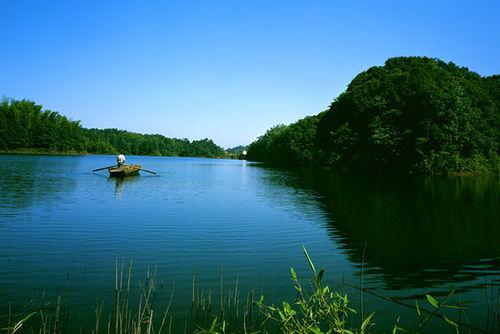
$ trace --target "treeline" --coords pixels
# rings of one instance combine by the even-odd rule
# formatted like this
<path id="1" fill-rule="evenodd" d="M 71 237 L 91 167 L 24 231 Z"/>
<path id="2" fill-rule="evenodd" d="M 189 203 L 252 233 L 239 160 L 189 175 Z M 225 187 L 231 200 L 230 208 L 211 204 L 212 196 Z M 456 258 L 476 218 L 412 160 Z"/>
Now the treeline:
<path id="1" fill-rule="evenodd" d="M 188 156 L 205 157 L 224 156 L 224 150 L 209 139 L 195 140 L 169 138 L 158 134 L 146 135 L 115 129 L 87 129 L 82 127 L 78 121 L 73 121 L 55 111 L 43 110 L 41 105 L 37 105 L 33 101 L 4 99 L 0 104 L 0 151 L 7 152 L 31 151 L 49 153 L 80 153 L 113 154 L 120 153 L 138 155 Z"/>
<path id="2" fill-rule="evenodd" d="M 104 154 L 120 152 L 124 154 L 141 155 L 181 156 L 198 157 L 217 157 L 224 156 L 225 152 L 210 139 L 194 140 L 170 138 L 157 134 L 141 134 L 115 129 L 83 129 L 86 139 L 88 152 L 100 154 Z"/>
<path id="3" fill-rule="evenodd" d="M 399 57 L 386 60 L 385 66 L 373 67 L 355 77 L 346 90 L 335 99 L 327 110 L 315 116 L 307 117 L 287 126 L 281 125 L 273 127 L 249 146 L 247 159 L 285 165 L 318 165 L 341 169 L 399 170 L 404 172 L 433 173 L 479 172 L 500 171 L 499 147 L 500 137 L 500 76 L 483 77 L 455 64 L 425 57 Z"/>

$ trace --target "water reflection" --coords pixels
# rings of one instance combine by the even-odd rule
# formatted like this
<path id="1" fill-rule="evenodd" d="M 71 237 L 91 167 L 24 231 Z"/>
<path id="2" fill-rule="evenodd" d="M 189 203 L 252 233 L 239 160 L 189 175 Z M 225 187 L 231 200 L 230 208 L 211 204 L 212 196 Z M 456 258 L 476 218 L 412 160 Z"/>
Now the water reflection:
<path id="1" fill-rule="evenodd" d="M 78 157 L 58 157 L 3 155 L 0 161 L 2 168 L 2 173 L 0 173 L 0 208 L 5 215 L 10 211 L 13 215 L 20 209 L 28 207 L 37 202 L 46 200 L 55 201 L 65 193 L 71 192 L 76 186 L 76 180 L 72 175 L 77 168 L 79 161 Z"/>
<path id="2" fill-rule="evenodd" d="M 350 261 L 361 264 L 364 252 L 365 273 L 369 284 L 370 277 L 382 278 L 386 289 L 428 288 L 446 283 L 471 281 L 488 276 L 500 276 L 500 223 L 499 203 L 500 184 L 498 176 L 482 177 L 439 177 L 362 175 L 340 174 L 319 170 L 277 171 L 270 169 L 265 178 L 271 184 L 288 187 L 313 197 L 326 212 L 328 222 L 325 226 L 331 236 L 344 250 Z M 304 205 L 297 195 L 296 205 Z"/>
<path id="3" fill-rule="evenodd" d="M 120 202 L 122 198 L 124 192 L 124 188 L 126 188 L 125 184 L 131 184 L 136 182 L 139 180 L 140 176 L 131 176 L 127 177 L 109 177 L 107 181 L 115 185 L 114 190 L 115 198 L 117 202 Z"/>

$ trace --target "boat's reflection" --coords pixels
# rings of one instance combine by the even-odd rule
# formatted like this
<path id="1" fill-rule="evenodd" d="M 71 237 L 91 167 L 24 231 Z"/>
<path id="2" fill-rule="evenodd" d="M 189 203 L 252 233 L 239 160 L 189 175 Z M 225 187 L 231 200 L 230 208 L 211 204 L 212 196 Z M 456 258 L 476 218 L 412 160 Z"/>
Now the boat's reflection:
<path id="1" fill-rule="evenodd" d="M 140 179 L 140 176 L 128 176 L 126 177 L 110 177 L 108 178 L 108 182 L 114 182 L 115 184 L 115 198 L 118 202 L 121 200 L 125 186 L 125 184 L 130 184 L 136 182 Z"/>

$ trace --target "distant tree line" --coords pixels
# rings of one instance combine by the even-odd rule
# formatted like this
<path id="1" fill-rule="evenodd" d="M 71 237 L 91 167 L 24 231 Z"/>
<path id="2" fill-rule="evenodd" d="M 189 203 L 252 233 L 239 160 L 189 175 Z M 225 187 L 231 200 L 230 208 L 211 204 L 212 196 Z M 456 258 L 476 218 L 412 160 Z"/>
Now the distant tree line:
<path id="1" fill-rule="evenodd" d="M 239 145 L 231 148 L 226 149 L 226 158 L 233 159 L 242 159 L 242 160 L 246 159 L 246 151 L 248 147 L 243 145 Z"/>
<path id="2" fill-rule="evenodd" d="M 500 76 L 483 77 L 455 64 L 425 57 L 399 57 L 388 59 L 383 66 L 373 67 L 355 77 L 346 90 L 335 99 L 327 110 L 315 116 L 307 117 L 287 126 L 279 125 L 271 128 L 248 147 L 248 159 L 284 165 L 318 165 L 341 169 L 397 170 L 421 173 L 484 172 L 500 170 Z"/>
<path id="3" fill-rule="evenodd" d="M 48 110 L 43 110 L 41 105 L 37 105 L 33 101 L 5 99 L 0 104 L 0 151 L 6 152 L 27 151 L 36 151 L 50 153 L 80 153 L 113 154 L 120 153 L 138 155 L 186 156 L 201 157 L 207 157 L 224 156 L 225 152 L 210 139 L 194 140 L 169 138 L 158 134 L 146 135 L 115 129 L 87 129 L 82 127 L 78 121 L 74 121 L 56 112 Z"/>

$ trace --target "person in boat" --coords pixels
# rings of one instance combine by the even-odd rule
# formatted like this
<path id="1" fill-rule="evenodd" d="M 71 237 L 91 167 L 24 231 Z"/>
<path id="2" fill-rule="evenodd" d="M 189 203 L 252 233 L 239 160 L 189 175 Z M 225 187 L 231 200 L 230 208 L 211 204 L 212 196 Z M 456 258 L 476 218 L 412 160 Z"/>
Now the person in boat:
<path id="1" fill-rule="evenodd" d="M 119 154 L 117 157 L 117 163 L 118 167 L 120 167 L 124 165 L 125 163 L 125 156 L 123 154 Z"/>

